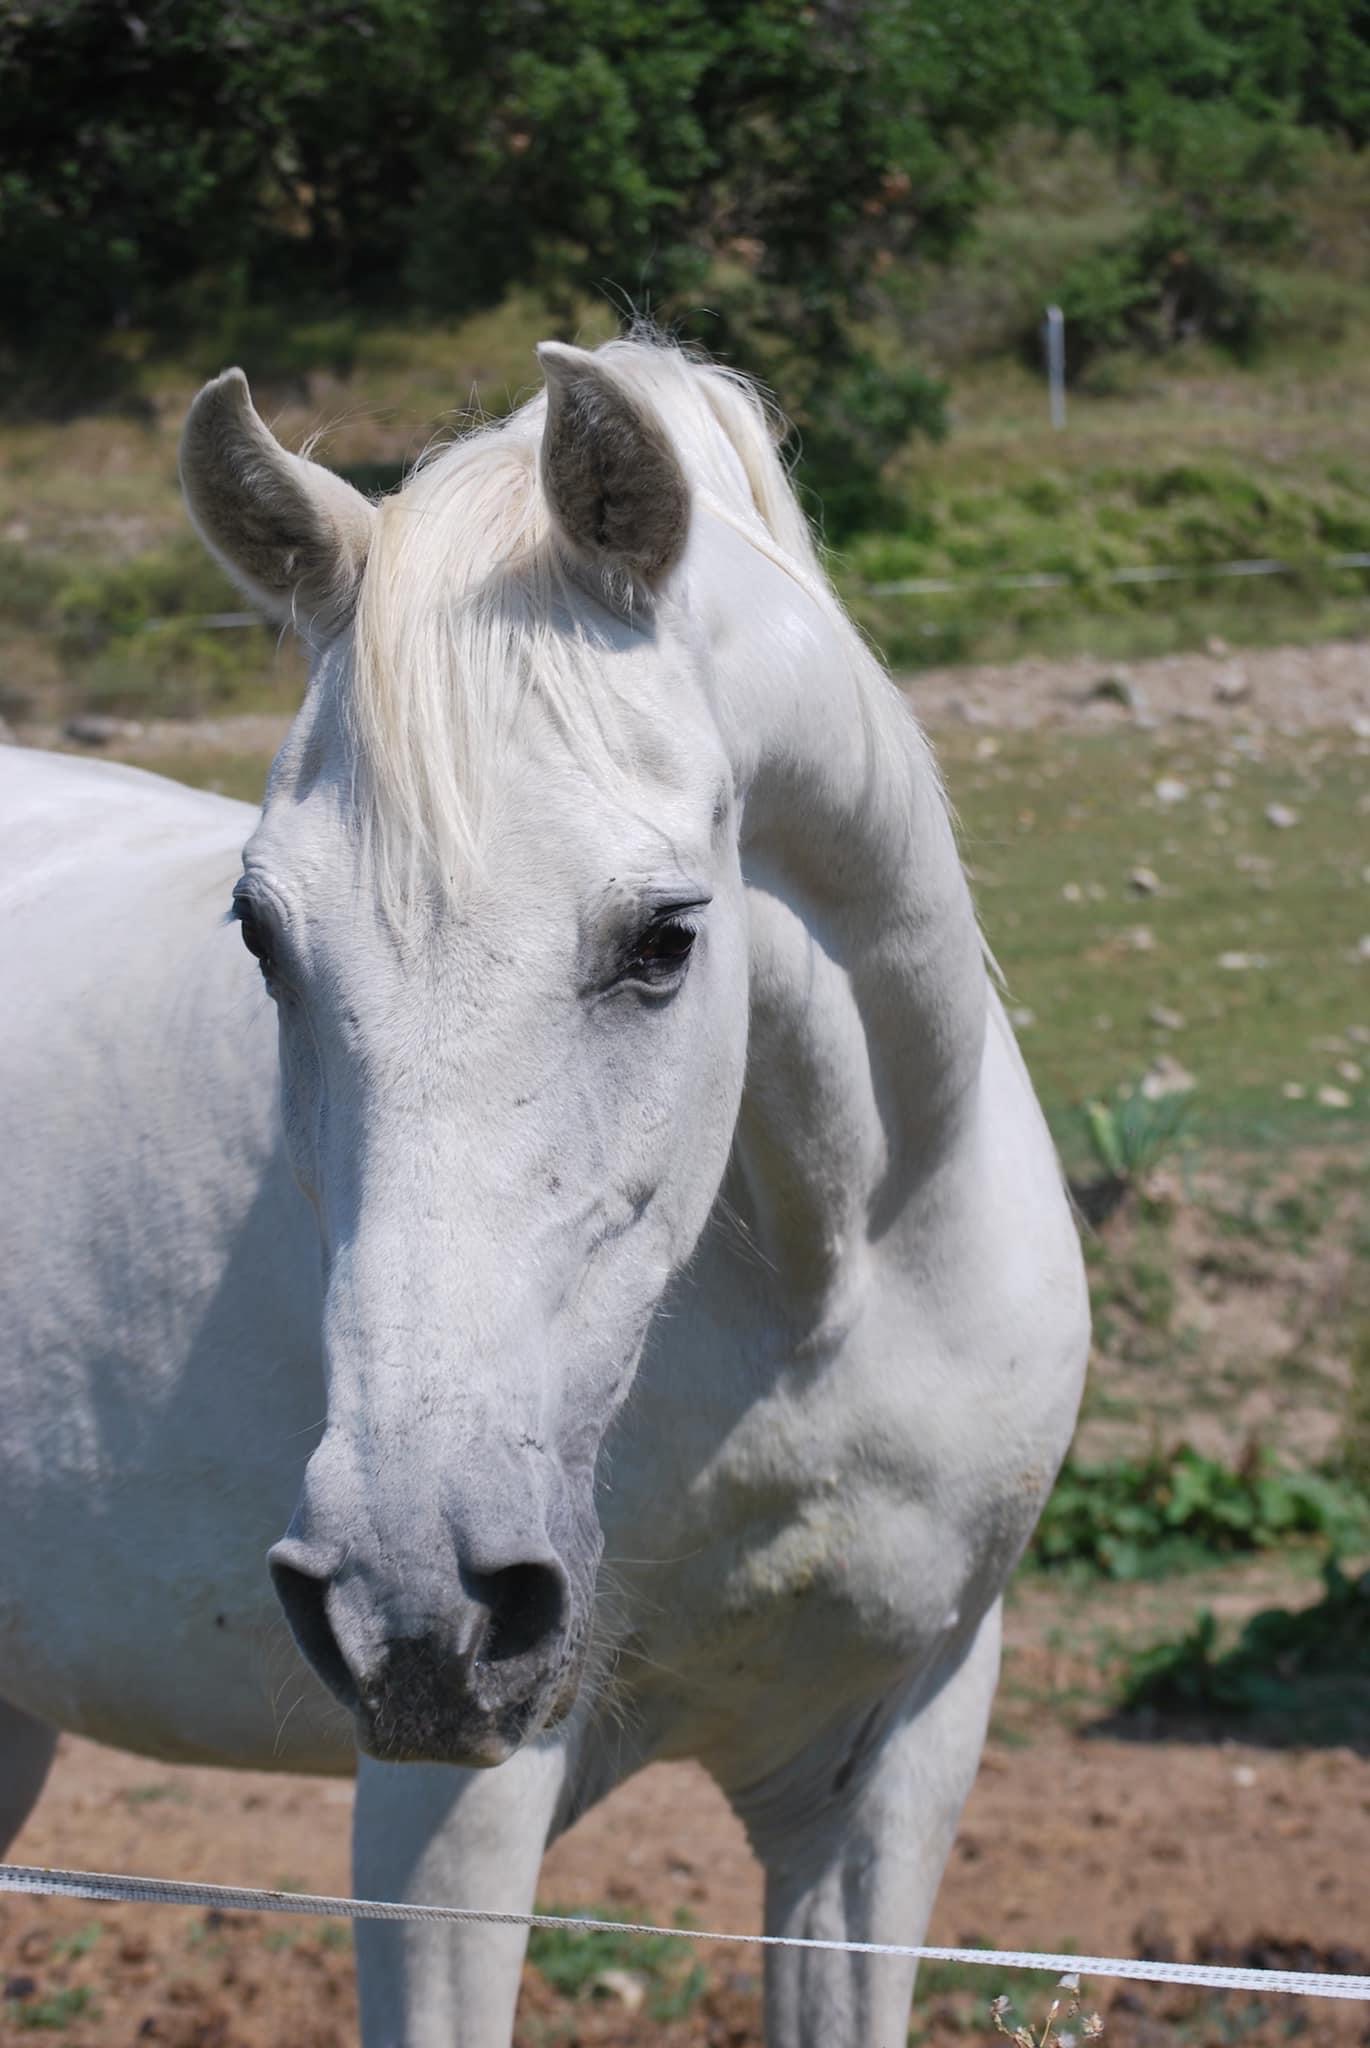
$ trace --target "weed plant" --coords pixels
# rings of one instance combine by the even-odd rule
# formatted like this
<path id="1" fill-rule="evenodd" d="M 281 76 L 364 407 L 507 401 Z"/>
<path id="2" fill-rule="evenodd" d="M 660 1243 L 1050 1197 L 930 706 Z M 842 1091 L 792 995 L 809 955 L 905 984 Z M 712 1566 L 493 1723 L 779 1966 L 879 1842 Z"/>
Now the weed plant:
<path id="1" fill-rule="evenodd" d="M 1370 1500 L 1346 1482 L 1324 1474 L 1285 1471 L 1263 1453 L 1234 1470 L 1184 1445 L 1170 1454 L 1094 1463 L 1069 1459 L 1038 1523 L 1027 1557 L 1042 1570 L 1118 1580 L 1153 1578 L 1210 1565 L 1218 1558 L 1279 1548 L 1290 1544 L 1322 1542 L 1341 1552 L 1370 1544 Z"/>

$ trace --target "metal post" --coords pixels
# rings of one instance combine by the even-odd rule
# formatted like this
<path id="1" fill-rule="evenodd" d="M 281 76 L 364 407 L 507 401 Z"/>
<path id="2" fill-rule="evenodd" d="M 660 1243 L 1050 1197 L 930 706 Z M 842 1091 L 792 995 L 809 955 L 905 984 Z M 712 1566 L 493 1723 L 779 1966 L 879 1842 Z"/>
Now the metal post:
<path id="1" fill-rule="evenodd" d="M 1049 392 L 1050 414 L 1053 429 L 1062 430 L 1066 423 L 1065 367 L 1065 326 L 1063 313 L 1059 305 L 1051 304 L 1045 310 L 1044 339 Z"/>

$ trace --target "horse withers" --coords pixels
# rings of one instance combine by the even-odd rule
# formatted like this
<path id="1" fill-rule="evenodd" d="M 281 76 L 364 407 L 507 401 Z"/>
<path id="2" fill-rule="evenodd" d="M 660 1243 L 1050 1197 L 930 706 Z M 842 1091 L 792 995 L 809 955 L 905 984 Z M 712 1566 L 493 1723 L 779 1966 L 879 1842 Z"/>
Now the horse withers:
<path id="1" fill-rule="evenodd" d="M 63 1727 L 166 1759 L 357 1772 L 356 1883 L 361 1894 L 527 1911 L 548 1838 L 650 1759 L 697 1756 L 731 1799 L 764 1866 L 770 1932 L 907 1945 L 919 1940 L 980 1751 L 997 1671 L 1000 1597 L 1071 1436 L 1088 1340 L 1082 1261 L 1054 1153 L 989 973 L 933 759 L 914 719 L 858 639 L 820 567 L 759 401 L 742 379 L 634 337 L 592 352 L 544 346 L 545 389 L 520 411 L 441 450 L 380 506 L 274 441 L 235 371 L 202 390 L 186 425 L 181 469 L 192 520 L 243 589 L 313 648 L 309 693 L 274 766 L 262 813 L 122 768 L 7 749 L 0 774 L 4 944 L 0 1356 L 0 1832 L 18 1830 Z M 524 1940 L 519 1929 L 360 1925 L 357 1939 L 366 2048 L 508 2048 Z M 905 2031 L 913 1968 L 897 1957 L 768 1950 L 766 2035 L 773 2048 L 896 2048 Z"/>

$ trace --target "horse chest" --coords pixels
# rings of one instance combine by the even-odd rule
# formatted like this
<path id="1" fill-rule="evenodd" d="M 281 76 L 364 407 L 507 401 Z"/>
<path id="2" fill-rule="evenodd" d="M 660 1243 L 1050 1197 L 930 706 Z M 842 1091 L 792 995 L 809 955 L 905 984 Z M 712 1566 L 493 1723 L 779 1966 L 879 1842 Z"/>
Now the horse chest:
<path id="1" fill-rule="evenodd" d="M 995 1499 L 997 1477 L 955 1448 L 958 1430 L 945 1402 L 931 1419 L 867 1356 L 841 1359 L 808 1388 L 785 1387 L 753 1403 L 723 1431 L 704 1405 L 675 1421 L 675 1489 L 658 1490 L 631 1530 L 609 1527 L 609 1557 L 620 1556 L 643 1668 L 687 1673 L 686 1691 L 709 1700 L 710 1712 L 739 1710 L 760 1691 L 799 1691 L 814 1704 L 837 1692 L 880 1690 L 926 1660 L 962 1623 L 1034 1512 L 1041 1492 L 1035 1483 L 1006 1516 Z"/>

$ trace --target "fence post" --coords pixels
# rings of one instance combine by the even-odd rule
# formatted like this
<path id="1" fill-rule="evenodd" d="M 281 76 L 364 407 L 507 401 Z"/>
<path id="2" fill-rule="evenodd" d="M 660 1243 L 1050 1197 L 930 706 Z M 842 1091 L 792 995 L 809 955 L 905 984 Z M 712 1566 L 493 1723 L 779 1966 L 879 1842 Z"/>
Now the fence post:
<path id="1" fill-rule="evenodd" d="M 1053 429 L 1064 429 L 1066 422 L 1065 367 L 1065 327 L 1063 311 L 1053 303 L 1046 308 L 1043 332 L 1049 390 L 1050 415 Z"/>

